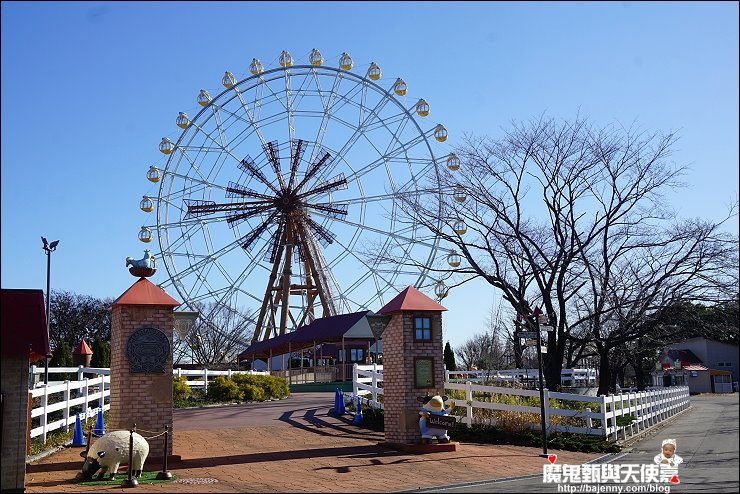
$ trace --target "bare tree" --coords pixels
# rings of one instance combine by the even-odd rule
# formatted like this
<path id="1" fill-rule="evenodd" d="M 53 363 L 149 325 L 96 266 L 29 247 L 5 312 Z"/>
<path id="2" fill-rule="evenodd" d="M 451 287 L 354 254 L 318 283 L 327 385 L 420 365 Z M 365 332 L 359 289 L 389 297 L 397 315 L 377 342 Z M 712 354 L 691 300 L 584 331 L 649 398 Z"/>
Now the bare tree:
<path id="1" fill-rule="evenodd" d="M 469 338 L 455 353 L 459 358 L 463 365 L 467 369 L 477 368 L 482 370 L 500 369 L 507 368 L 509 364 L 510 348 L 507 344 L 513 341 L 513 334 L 505 325 L 505 319 L 501 305 L 493 303 L 486 324 L 486 330 Z M 517 357 L 521 361 L 521 351 Z"/>
<path id="2" fill-rule="evenodd" d="M 669 161 L 676 138 L 674 134 L 643 133 L 631 128 L 596 128 L 580 117 L 571 122 L 543 118 L 514 126 L 499 140 L 468 137 L 458 152 L 463 164 L 459 171 L 446 173 L 440 178 L 449 195 L 440 202 L 430 196 L 404 197 L 404 210 L 413 221 L 422 223 L 465 261 L 456 269 L 441 265 L 432 267 L 440 278 L 446 277 L 451 288 L 480 276 L 499 292 L 528 330 L 538 327 L 531 315 L 540 306 L 555 330 L 547 333 L 547 352 L 543 357 L 548 388 L 557 389 L 568 343 L 573 341 L 572 330 L 587 328 L 585 338 L 576 337 L 571 354 L 585 351 L 588 341 L 597 347 L 603 372 L 608 373 L 608 353 L 616 344 L 637 338 L 649 329 L 636 330 L 636 315 L 646 315 L 681 297 L 710 296 L 710 290 L 699 291 L 700 284 L 717 287 L 724 276 L 717 261 L 731 248 L 737 249 L 737 243 L 719 238 L 719 225 L 700 221 L 676 223 L 661 193 L 682 185 L 678 180 L 684 170 Z M 451 193 L 462 185 L 467 193 L 464 201 Z M 438 228 L 439 211 L 443 212 L 448 227 Z M 392 260 L 392 253 L 377 253 L 381 259 Z M 639 289 L 646 276 L 653 280 Z"/>
<path id="3" fill-rule="evenodd" d="M 195 364 L 213 367 L 228 363 L 235 362 L 239 353 L 249 345 L 253 327 L 239 312 L 227 305 L 210 303 L 199 307 L 200 316 L 185 338 L 176 337 L 173 347 L 175 364 L 190 361 Z"/>

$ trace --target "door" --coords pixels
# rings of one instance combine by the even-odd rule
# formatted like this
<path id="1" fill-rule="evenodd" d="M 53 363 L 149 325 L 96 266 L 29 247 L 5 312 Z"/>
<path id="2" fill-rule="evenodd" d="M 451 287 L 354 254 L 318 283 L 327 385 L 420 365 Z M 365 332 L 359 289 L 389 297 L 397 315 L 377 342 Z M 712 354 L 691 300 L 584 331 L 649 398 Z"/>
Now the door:
<path id="1" fill-rule="evenodd" d="M 666 373 L 663 377 L 663 387 L 669 387 L 673 384 L 671 384 L 672 380 L 671 379 L 671 375 Z"/>

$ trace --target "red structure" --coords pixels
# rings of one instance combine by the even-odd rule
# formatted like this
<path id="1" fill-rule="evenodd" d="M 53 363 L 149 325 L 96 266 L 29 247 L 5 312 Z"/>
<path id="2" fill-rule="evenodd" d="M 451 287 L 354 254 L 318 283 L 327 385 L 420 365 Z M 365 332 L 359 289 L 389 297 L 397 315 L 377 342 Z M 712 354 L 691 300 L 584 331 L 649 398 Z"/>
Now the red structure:
<path id="1" fill-rule="evenodd" d="M 2 458 L 1 490 L 23 492 L 25 485 L 25 456 L 28 450 L 28 425 L 30 421 L 28 370 L 29 362 L 51 355 L 44 302 L 43 290 L 9 289 L 2 289 L 0 303 L 1 311 L 1 338 L 2 372 L 1 381 L 3 402 L 2 421 L 2 448 L 0 453 Z"/>
<path id="2" fill-rule="evenodd" d="M 442 312 L 448 310 L 410 285 L 380 310 L 379 314 L 393 316 L 383 333 L 384 353 L 384 392 L 385 446 L 403 450 L 422 441 L 419 426 L 419 397 L 444 394 L 444 377 L 442 327 Z M 457 443 L 426 445 L 419 452 L 428 452 L 435 449 L 454 450 Z"/>
<path id="3" fill-rule="evenodd" d="M 172 432 L 172 337 L 174 326 L 174 308 L 181 305 L 162 289 L 144 278 L 140 278 L 112 304 L 111 352 L 111 364 L 110 429 L 130 429 L 135 422 L 137 429 L 159 432 L 164 431 L 167 425 Z M 137 370 L 130 359 L 137 356 L 137 352 L 152 350 L 144 345 L 129 344 L 132 337 L 141 329 L 159 335 L 164 344 L 154 350 L 161 350 L 161 367 L 157 370 Z M 152 441 L 150 445 L 150 458 L 161 458 L 164 454 L 164 444 L 160 441 Z M 168 451 L 172 451 L 172 434 L 168 434 Z M 150 352 L 143 357 L 147 358 L 158 357 Z"/>
<path id="4" fill-rule="evenodd" d="M 89 367 L 91 363 L 91 359 L 93 354 L 92 350 L 85 340 L 83 339 L 75 348 L 73 351 L 73 363 L 77 366 L 81 365 L 87 367 Z"/>

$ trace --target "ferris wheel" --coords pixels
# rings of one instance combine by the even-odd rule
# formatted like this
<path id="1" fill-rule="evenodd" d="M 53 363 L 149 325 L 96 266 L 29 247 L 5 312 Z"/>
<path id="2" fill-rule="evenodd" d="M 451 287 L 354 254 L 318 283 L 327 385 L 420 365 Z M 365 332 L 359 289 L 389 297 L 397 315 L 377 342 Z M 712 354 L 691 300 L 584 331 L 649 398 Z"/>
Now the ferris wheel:
<path id="1" fill-rule="evenodd" d="M 254 58 L 244 79 L 226 71 L 218 91 L 201 89 L 193 117 L 182 111 L 175 120 L 180 132 L 163 138 L 158 148 L 164 156 L 148 170 L 147 179 L 158 185 L 156 194 L 145 195 L 139 206 L 153 219 L 142 227 L 138 237 L 145 244 L 157 240 L 160 250 L 156 257 L 165 267 L 169 278 L 159 286 L 173 287 L 192 310 L 225 306 L 238 314 L 244 327 L 254 327 L 252 342 L 268 339 L 309 323 L 315 318 L 380 307 L 406 285 L 427 286 L 433 283 L 429 269 L 441 254 L 438 240 L 404 213 L 400 203 L 432 194 L 440 205 L 444 193 L 438 182 L 445 165 L 452 171 L 460 165 L 456 155 L 441 151 L 448 134 L 443 125 L 422 122 L 430 113 L 430 105 L 423 99 L 409 100 L 407 83 L 399 78 L 387 87 L 381 84 L 382 69 L 374 62 L 358 73 L 350 56 L 343 52 L 336 67 L 326 66 L 320 52 L 314 49 L 304 64 L 294 63 L 290 53 L 283 51 L 273 69 Z"/>

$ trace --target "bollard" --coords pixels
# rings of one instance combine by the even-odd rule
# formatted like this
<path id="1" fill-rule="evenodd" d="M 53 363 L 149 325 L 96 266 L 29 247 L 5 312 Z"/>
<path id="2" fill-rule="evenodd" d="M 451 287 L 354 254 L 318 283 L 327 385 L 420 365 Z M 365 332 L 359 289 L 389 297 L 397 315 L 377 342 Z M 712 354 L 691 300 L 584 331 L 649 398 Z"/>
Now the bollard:
<path id="1" fill-rule="evenodd" d="M 162 471 L 157 473 L 156 480 L 169 480 L 172 478 L 172 474 L 167 470 L 168 464 L 168 425 L 165 425 L 164 440 L 164 455 Z"/>
<path id="2" fill-rule="evenodd" d="M 104 422 L 103 410 L 101 406 L 98 411 L 95 427 L 95 433 L 100 436 L 104 435 L 105 433 Z"/>
<path id="3" fill-rule="evenodd" d="M 133 424 L 133 428 L 130 430 L 129 451 L 129 455 L 128 472 L 127 479 L 122 482 L 121 487 L 128 488 L 138 487 L 138 481 L 132 477 L 132 471 L 133 463 L 132 465 L 133 457 L 133 434 L 136 428 L 136 424 Z"/>
<path id="4" fill-rule="evenodd" d="M 86 446 L 85 438 L 83 432 L 79 412 L 76 417 L 74 432 L 73 436 L 72 445 L 73 447 Z"/>
<path id="5" fill-rule="evenodd" d="M 337 414 L 339 415 L 343 415 L 347 412 L 346 411 L 344 400 L 344 396 L 343 392 L 339 389 L 339 408 Z"/>
<path id="6" fill-rule="evenodd" d="M 353 423 L 358 425 L 362 423 L 363 422 L 362 403 L 360 396 L 357 396 L 357 405 L 355 415 L 353 422 Z"/>

